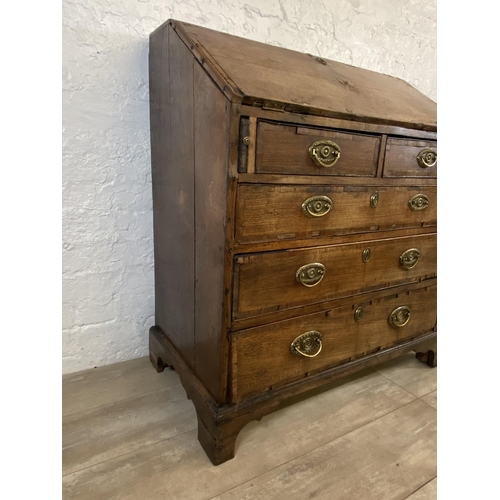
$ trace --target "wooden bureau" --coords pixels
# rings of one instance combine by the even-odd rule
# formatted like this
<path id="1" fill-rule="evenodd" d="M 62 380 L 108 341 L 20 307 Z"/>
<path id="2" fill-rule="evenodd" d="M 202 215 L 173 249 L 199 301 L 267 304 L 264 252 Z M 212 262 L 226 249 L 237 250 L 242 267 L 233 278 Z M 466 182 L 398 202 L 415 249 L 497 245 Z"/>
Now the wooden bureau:
<path id="1" fill-rule="evenodd" d="M 169 365 L 176 370 L 198 414 L 198 439 L 212 462 L 217 465 L 233 457 L 236 437 L 244 425 L 276 409 L 282 401 L 340 377 L 411 351 L 431 366 L 437 365 L 436 322 L 437 143 L 436 104 L 404 81 L 340 63 L 170 20 L 150 35 L 150 95 L 155 262 L 156 324 L 150 330 L 150 359 L 159 372 Z"/>

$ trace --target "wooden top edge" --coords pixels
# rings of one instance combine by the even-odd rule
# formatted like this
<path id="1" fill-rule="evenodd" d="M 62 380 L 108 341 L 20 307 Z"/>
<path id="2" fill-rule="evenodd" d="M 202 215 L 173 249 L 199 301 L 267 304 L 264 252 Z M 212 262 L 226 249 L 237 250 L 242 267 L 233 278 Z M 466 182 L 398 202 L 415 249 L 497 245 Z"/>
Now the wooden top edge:
<path id="1" fill-rule="evenodd" d="M 221 67 L 207 49 L 189 33 L 189 27 L 220 33 L 243 40 L 255 43 L 266 44 L 239 36 L 186 22 L 170 18 L 151 33 L 150 38 L 170 24 L 177 34 L 183 41 L 196 59 L 227 98 L 232 103 L 258 107 L 266 100 L 265 96 L 249 95 L 244 93 Z M 283 106 L 283 110 L 298 114 L 340 119 L 357 122 L 400 127 L 431 132 L 437 132 L 437 119 L 424 122 L 379 118 L 368 115 L 334 111 L 281 100 L 275 102 Z M 381 75 L 386 78 L 401 82 L 406 86 L 410 87 L 431 103 L 437 106 L 435 102 L 406 81 L 400 78 L 371 70 L 324 58 L 327 61 L 349 68 L 355 68 L 374 75 Z M 279 46 L 279 50 L 300 54 L 304 53 Z"/>

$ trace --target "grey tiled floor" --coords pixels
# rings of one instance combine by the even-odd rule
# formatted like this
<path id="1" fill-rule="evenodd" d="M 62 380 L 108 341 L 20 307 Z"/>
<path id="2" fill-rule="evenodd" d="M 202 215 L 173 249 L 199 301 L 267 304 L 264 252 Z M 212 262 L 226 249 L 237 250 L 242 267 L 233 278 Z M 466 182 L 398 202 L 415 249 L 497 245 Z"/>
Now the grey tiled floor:
<path id="1" fill-rule="evenodd" d="M 311 396 L 302 398 L 257 422 L 250 423 L 241 432 L 237 440 L 235 458 L 217 467 L 212 466 L 197 440 L 196 417 L 193 405 L 187 398 L 176 373 L 169 370 L 157 375 L 146 357 L 63 377 L 63 494 L 65 499 L 148 499 L 191 500 L 230 499 L 301 500 L 309 498 L 331 500 L 427 500 L 436 498 L 436 372 L 409 354 L 336 382 Z"/>

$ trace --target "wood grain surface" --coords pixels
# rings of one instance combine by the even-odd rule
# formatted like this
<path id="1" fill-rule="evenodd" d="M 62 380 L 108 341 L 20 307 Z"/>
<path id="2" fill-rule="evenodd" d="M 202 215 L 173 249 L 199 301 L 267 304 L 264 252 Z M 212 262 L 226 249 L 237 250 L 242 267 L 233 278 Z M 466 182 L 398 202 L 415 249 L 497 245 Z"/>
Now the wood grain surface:
<path id="1" fill-rule="evenodd" d="M 261 173 L 314 175 L 323 176 L 335 175 L 350 176 L 375 176 L 381 138 L 377 136 L 349 133 L 332 130 L 325 130 L 276 124 L 259 120 L 257 130 L 257 139 L 256 172 Z M 320 167 L 310 158 L 309 149 L 312 144 L 323 139 L 332 141 L 339 146 L 341 151 L 339 158 L 332 167 Z"/>
<path id="2" fill-rule="evenodd" d="M 240 318 L 258 315 L 273 310 L 282 310 L 325 301 L 399 284 L 412 282 L 427 277 L 433 277 L 436 273 L 436 261 L 437 243 L 435 234 L 340 245 L 244 255 L 236 257 L 236 269 L 235 284 L 237 288 L 233 309 L 233 318 Z M 315 286 L 307 287 L 297 281 L 296 273 L 299 268 L 310 263 L 320 263 L 326 267 L 323 279 Z M 418 248 L 421 253 L 418 263 L 411 269 L 404 268 L 399 261 L 401 254 L 410 248 Z M 370 248 L 371 256 L 368 262 L 363 261 L 362 255 L 365 248 Z"/>
<path id="3" fill-rule="evenodd" d="M 246 104 L 255 104 L 266 100 L 278 103 L 284 103 L 289 110 L 312 114 L 399 125 L 409 125 L 413 128 L 435 130 L 437 123 L 436 104 L 403 80 L 326 59 L 324 64 L 310 55 L 241 38 L 174 20 L 175 28 L 189 45 L 196 47 L 195 56 L 209 58 L 210 64 L 207 68 L 214 76 L 215 81 L 220 82 L 221 88 L 226 87 L 229 99 Z M 293 78 L 289 77 L 293 70 Z"/>
<path id="4" fill-rule="evenodd" d="M 420 167 L 416 159 L 418 154 L 425 148 L 437 149 L 437 141 L 418 141 L 405 139 L 389 138 L 387 142 L 386 152 L 383 175 L 385 177 L 424 177 L 437 178 L 437 162 L 434 166 L 425 168 Z"/>
<path id="5" fill-rule="evenodd" d="M 236 240 L 240 243 L 251 243 L 282 240 L 290 240 L 353 233 L 358 233 L 406 228 L 418 228 L 424 225 L 435 226 L 437 222 L 437 187 L 423 187 L 353 186 L 337 187 L 325 185 L 307 186 L 245 184 L 239 186 L 237 196 L 237 209 Z M 303 213 L 302 204 L 313 196 L 328 196 L 332 202 L 332 207 L 328 213 L 320 217 L 307 216 Z M 421 193 L 429 197 L 429 205 L 425 210 L 415 211 L 410 209 L 408 203 L 411 197 Z M 379 201 L 376 209 L 370 206 L 370 197 L 377 191 Z"/>
<path id="6" fill-rule="evenodd" d="M 237 332 L 232 336 L 233 350 L 233 363 L 237 365 L 237 370 L 233 370 L 233 402 L 240 401 L 246 397 L 277 387 L 282 384 L 308 376 L 327 368 L 374 351 L 385 349 L 406 339 L 413 338 L 433 330 L 437 322 L 436 314 L 429 311 L 436 311 L 436 285 L 408 292 L 336 309 Z M 318 331 L 322 336 L 322 350 L 316 357 L 310 358 L 290 353 L 290 346 L 296 337 L 309 331 Z M 393 327 L 388 322 L 388 318 L 392 311 L 400 306 L 408 306 L 411 311 L 410 321 L 403 327 Z M 354 312 L 358 307 L 362 307 L 363 315 L 359 322 L 354 319 Z"/>

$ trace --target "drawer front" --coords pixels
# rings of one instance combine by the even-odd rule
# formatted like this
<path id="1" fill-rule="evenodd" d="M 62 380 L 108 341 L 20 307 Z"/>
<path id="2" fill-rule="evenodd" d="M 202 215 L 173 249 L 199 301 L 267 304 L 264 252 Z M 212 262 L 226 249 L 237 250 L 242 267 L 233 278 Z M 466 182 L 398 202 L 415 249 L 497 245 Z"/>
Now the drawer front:
<path id="1" fill-rule="evenodd" d="M 348 244 L 236 256 L 235 271 L 235 288 L 233 310 L 233 319 L 247 318 L 261 314 L 321 302 L 417 280 L 423 277 L 436 276 L 436 235 L 432 234 Z"/>
<path id="2" fill-rule="evenodd" d="M 387 142 L 383 173 L 383 177 L 418 177 L 437 178 L 437 141 L 424 141 L 408 140 L 389 138 Z"/>
<path id="3" fill-rule="evenodd" d="M 368 353 L 387 348 L 433 330 L 436 324 L 436 284 L 364 303 L 355 303 L 350 306 L 279 322 L 261 327 L 241 331 L 232 335 L 233 349 L 233 402 L 241 401 L 247 397 L 339 364 Z"/>
<path id="4" fill-rule="evenodd" d="M 276 124 L 263 121 L 259 121 L 257 127 L 257 143 L 255 172 L 260 173 L 316 175 L 359 176 L 375 177 L 381 141 L 381 137 Z"/>
<path id="5" fill-rule="evenodd" d="M 381 230 L 437 225 L 437 194 L 436 187 L 353 187 L 249 185 L 238 186 L 236 217 L 236 240 L 240 243 L 249 243 L 314 237 Z M 420 194 L 426 196 L 425 207 L 411 206 L 410 201 Z"/>

